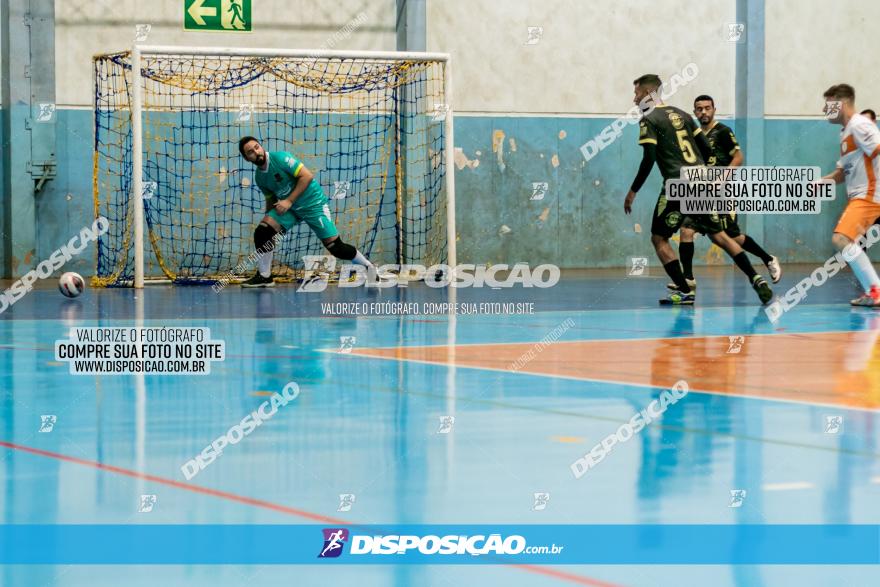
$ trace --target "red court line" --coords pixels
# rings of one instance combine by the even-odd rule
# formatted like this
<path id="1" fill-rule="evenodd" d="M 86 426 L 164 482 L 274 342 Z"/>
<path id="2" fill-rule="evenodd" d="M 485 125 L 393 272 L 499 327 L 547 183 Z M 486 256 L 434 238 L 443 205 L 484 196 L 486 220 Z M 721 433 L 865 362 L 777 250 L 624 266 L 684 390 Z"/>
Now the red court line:
<path id="1" fill-rule="evenodd" d="M 94 468 L 185 490 L 228 500 L 338 526 L 360 526 L 352 521 L 325 516 L 286 506 L 191 484 L 84 459 L 0 440 L 0 447 L 29 453 Z M 595 587 L 624 587 L 618 584 L 610 583 L 541 566 L 524 564 L 504 564 L 508 566 L 536 574 L 541 574 L 573 583 Z"/>
<path id="2" fill-rule="evenodd" d="M 123 475 L 134 478 L 141 479 L 193 492 L 208 495 L 279 512 L 321 522 L 337 525 L 351 525 L 350 521 L 333 518 L 257 499 L 250 498 L 218 490 L 208 488 L 109 465 L 31 447 L 0 441 L 0 446 L 15 450 L 21 451 L 69 462 Z"/>

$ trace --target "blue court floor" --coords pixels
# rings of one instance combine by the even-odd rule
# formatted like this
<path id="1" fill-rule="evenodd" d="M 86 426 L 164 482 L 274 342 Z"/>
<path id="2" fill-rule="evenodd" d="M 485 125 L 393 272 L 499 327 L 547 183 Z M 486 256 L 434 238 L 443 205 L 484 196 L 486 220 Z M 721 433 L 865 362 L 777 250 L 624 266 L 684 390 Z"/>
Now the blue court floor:
<path id="1" fill-rule="evenodd" d="M 748 285 L 732 268 L 700 269 L 697 303 L 693 308 L 658 307 L 666 280 L 661 276 L 627 277 L 624 270 L 565 273 L 556 288 L 458 290 L 457 303 L 531 303 L 534 313 L 502 313 L 352 316 L 321 304 L 391 302 L 430 304 L 448 301 L 448 292 L 416 284 L 402 290 L 330 289 L 323 293 L 297 293 L 294 284 L 256 292 L 231 286 L 218 294 L 209 287 L 153 286 L 143 290 L 89 288 L 81 298 L 67 301 L 52 287 L 37 288 L 0 316 L 0 511 L 7 524 L 880 524 L 880 311 L 850 308 L 847 301 L 858 293 L 848 272 L 834 278 L 773 324 Z M 137 586 L 442 585 L 588 585 L 610 587 L 823 587 L 880 585 L 880 568 L 864 566 L 256 566 L 116 566 L 0 566 L 0 585 L 7 587 Z M 54 354 L 54 345 L 74 327 L 136 325 L 210 327 L 212 338 L 224 340 L 227 356 L 205 376 L 71 375 Z M 687 380 L 691 393 L 583 476 L 576 479 L 569 466 L 678 380 Z M 181 466 L 291 380 L 302 389 L 298 398 L 188 481 Z M 813 268 L 788 267 L 777 294 L 792 286 Z M 144 495 L 156 496 L 151 512 L 138 512 Z M 40 431 L 44 415 L 55 415 L 51 431 Z M 355 495 L 348 511 L 340 507 L 343 494 Z M 543 508 L 536 506 L 535 493 L 550 494 Z M 559 341 L 534 347 L 553 331 Z"/>

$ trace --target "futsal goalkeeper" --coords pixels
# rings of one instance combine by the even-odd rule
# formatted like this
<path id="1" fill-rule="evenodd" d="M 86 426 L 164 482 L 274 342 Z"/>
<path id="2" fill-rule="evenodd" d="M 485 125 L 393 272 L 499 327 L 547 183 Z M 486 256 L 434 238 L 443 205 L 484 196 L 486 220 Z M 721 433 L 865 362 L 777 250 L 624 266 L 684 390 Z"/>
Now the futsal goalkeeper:
<path id="1" fill-rule="evenodd" d="M 244 158 L 257 167 L 254 175 L 255 183 L 266 197 L 266 213 L 254 231 L 254 241 L 258 254 L 258 273 L 240 285 L 244 287 L 271 287 L 275 285 L 271 272 L 271 267 L 276 236 L 289 230 L 300 222 L 305 221 L 331 254 L 339 259 L 352 262 L 366 267 L 371 281 L 375 281 L 379 277 L 376 267 L 352 245 L 343 242 L 331 217 L 328 200 L 312 172 L 290 153 L 285 151 L 267 152 L 256 138 L 246 135 L 239 140 L 239 151 Z"/>

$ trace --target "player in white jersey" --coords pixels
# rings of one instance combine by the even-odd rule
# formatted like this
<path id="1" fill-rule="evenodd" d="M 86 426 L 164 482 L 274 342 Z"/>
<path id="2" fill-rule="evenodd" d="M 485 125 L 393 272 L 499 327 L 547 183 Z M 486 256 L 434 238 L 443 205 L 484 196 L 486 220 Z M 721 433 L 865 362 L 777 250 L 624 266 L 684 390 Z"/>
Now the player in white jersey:
<path id="1" fill-rule="evenodd" d="M 832 241 L 835 247 L 842 252 L 865 292 L 861 297 L 851 301 L 852 305 L 859 306 L 880 307 L 880 279 L 865 252 L 855 243 L 880 216 L 880 199 L 877 195 L 877 179 L 880 173 L 880 130 L 868 117 L 857 113 L 854 103 L 855 93 L 853 87 L 847 84 L 839 84 L 831 87 L 824 93 L 825 103 L 824 113 L 829 122 L 842 125 L 841 138 L 841 155 L 834 172 L 824 177 L 839 183 L 845 182 L 849 200 L 834 230 Z"/>

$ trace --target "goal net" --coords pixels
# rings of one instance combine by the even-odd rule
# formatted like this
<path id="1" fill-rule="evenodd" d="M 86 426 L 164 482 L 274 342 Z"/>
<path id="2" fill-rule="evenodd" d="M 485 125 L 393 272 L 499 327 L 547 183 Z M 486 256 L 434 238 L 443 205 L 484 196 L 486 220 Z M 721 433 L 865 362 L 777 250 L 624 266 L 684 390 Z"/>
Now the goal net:
<path id="1" fill-rule="evenodd" d="M 108 218 L 111 228 L 99 241 L 95 286 L 134 285 L 157 278 L 184 284 L 246 278 L 255 271 L 253 231 L 265 212 L 265 200 L 253 180 L 254 167 L 237 152 L 240 136 L 255 135 L 269 151 L 290 151 L 310 169 L 328 197 L 331 213 L 342 237 L 378 263 L 435 265 L 454 261 L 453 175 L 451 164 L 452 126 L 446 55 L 213 49 L 136 46 L 133 51 L 95 56 L 95 142 L 93 186 L 96 215 Z M 301 276 L 304 255 L 326 254 L 320 242 L 303 222 L 286 234 L 274 254 L 273 273 L 282 280 Z"/>

